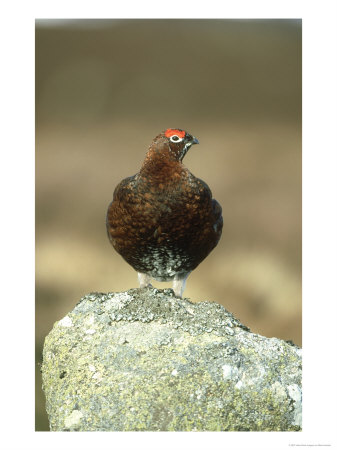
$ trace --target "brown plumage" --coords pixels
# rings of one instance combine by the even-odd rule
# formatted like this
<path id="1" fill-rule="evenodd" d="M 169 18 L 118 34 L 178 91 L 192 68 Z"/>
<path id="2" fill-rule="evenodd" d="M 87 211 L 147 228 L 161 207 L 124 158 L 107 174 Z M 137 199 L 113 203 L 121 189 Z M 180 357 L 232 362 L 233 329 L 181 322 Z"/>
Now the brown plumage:
<path id="1" fill-rule="evenodd" d="M 114 248 L 138 273 L 140 288 L 150 284 L 151 278 L 161 281 L 173 280 L 173 288 L 176 296 L 182 296 L 187 277 L 212 250 L 220 239 L 223 223 L 220 204 L 212 198 L 212 194 L 206 183 L 196 177 L 182 164 L 182 160 L 191 145 L 199 143 L 197 139 L 181 129 L 167 129 L 156 137 L 151 144 L 139 173 L 123 180 L 115 189 L 113 199 L 109 206 L 106 221 L 108 236 Z"/>

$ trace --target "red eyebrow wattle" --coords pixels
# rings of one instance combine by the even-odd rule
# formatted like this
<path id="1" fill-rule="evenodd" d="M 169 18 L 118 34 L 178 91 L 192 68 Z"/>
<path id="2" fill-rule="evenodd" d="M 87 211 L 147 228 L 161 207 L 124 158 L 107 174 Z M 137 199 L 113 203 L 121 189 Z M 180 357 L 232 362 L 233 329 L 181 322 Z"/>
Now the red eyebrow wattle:
<path id="1" fill-rule="evenodd" d="M 165 135 L 166 137 L 170 137 L 174 135 L 176 135 L 180 137 L 180 138 L 184 138 L 186 133 L 184 131 L 177 129 L 170 129 L 170 128 L 165 131 Z"/>

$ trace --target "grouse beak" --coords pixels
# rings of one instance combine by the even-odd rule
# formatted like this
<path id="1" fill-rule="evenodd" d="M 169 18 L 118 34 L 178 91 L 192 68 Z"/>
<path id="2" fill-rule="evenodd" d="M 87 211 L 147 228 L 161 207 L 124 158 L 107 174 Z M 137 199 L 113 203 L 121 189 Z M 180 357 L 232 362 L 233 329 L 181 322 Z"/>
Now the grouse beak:
<path id="1" fill-rule="evenodd" d="M 197 138 L 193 136 L 192 144 L 199 144 L 199 142 Z"/>

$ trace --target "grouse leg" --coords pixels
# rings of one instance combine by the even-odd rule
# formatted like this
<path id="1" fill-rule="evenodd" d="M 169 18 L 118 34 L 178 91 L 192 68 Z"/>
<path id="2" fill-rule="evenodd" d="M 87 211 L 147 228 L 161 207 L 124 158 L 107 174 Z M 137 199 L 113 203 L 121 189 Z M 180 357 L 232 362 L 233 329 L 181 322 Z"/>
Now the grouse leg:
<path id="1" fill-rule="evenodd" d="M 175 275 L 173 279 L 173 289 L 176 296 L 177 297 L 182 297 L 183 292 L 185 288 L 187 277 L 189 276 L 190 272 L 182 274 L 178 275 Z"/>
<path id="2" fill-rule="evenodd" d="M 148 287 L 151 286 L 151 277 L 149 275 L 142 273 L 138 272 L 138 279 L 140 286 L 140 288 Z"/>

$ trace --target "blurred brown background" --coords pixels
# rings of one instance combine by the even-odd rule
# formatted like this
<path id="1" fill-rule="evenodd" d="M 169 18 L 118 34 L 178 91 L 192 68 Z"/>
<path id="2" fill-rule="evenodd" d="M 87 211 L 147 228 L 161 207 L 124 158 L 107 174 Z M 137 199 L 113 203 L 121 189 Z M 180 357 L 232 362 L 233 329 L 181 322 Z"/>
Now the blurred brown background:
<path id="1" fill-rule="evenodd" d="M 184 162 L 194 174 L 207 182 L 223 208 L 224 226 L 222 238 L 217 248 L 189 277 L 185 295 L 194 301 L 209 300 L 221 303 L 256 333 L 292 340 L 301 346 L 301 20 L 37 20 L 36 27 L 36 344 L 37 361 L 41 360 L 43 340 L 53 324 L 71 310 L 82 296 L 91 291 L 122 291 L 137 286 L 137 275 L 110 246 L 105 229 L 105 214 L 115 186 L 121 179 L 138 171 L 151 140 L 161 131 L 169 127 L 182 127 L 197 137 L 201 144 L 191 149 Z M 37 370 L 36 430 L 48 430 L 39 371 Z M 153 283 L 158 287 L 170 287 L 168 283 Z"/>

